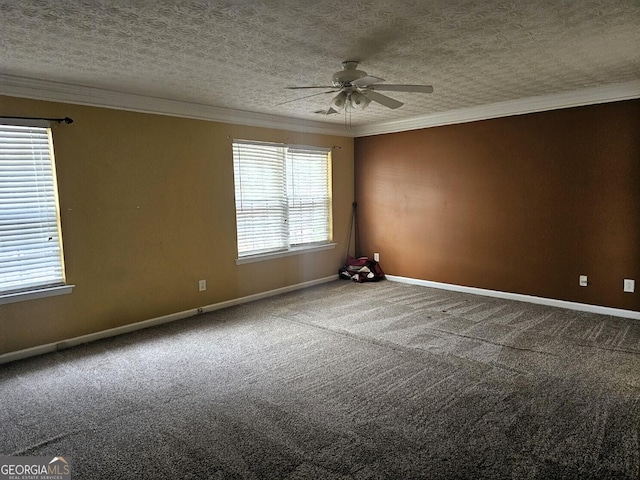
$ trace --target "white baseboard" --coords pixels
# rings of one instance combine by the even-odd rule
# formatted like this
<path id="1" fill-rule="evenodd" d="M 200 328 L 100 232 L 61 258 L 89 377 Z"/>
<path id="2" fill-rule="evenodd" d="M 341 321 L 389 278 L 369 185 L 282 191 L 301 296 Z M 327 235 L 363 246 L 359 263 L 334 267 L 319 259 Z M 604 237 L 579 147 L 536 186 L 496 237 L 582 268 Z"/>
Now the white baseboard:
<path id="1" fill-rule="evenodd" d="M 335 275 L 322 278 L 251 295 L 167 315 L 101 331 L 56 342 L 7 353 L 0 355 L 0 364 L 6 363 L 34 356 L 61 350 L 82 344 L 131 332 L 191 317 L 200 314 L 214 311 L 298 290 L 333 281 L 339 278 Z"/>
<path id="2" fill-rule="evenodd" d="M 555 307 L 600 314 L 640 320 L 640 312 L 601 306 L 580 303 L 546 298 L 514 293 L 491 290 L 423 280 L 391 275 L 386 274 L 385 276 L 388 280 L 403 283 L 459 292 L 499 298 L 519 301 L 550 306 Z"/>

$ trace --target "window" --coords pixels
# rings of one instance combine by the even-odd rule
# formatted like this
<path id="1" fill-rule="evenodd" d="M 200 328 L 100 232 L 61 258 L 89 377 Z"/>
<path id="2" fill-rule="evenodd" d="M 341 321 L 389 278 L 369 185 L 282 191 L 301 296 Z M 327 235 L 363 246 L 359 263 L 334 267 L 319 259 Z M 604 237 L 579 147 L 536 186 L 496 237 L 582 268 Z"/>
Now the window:
<path id="1" fill-rule="evenodd" d="M 0 300 L 17 293 L 63 285 L 65 281 L 53 147 L 51 129 L 43 126 L 0 125 Z"/>
<path id="2" fill-rule="evenodd" d="M 238 258 L 282 252 L 292 252 L 303 248 L 329 244 L 331 240 L 331 155 L 329 149 L 240 141 L 234 141 L 233 146 Z"/>

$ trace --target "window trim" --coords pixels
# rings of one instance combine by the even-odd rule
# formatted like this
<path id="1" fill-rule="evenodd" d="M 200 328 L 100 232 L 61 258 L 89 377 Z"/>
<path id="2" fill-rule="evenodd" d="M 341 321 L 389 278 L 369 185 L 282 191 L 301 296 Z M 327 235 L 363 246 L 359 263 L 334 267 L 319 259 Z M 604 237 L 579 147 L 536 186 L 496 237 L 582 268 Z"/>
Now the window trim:
<path id="1" fill-rule="evenodd" d="M 33 288 L 28 290 L 4 294 L 0 295 L 0 305 L 2 305 L 37 299 L 63 295 L 71 293 L 76 286 L 67 284 L 65 285 L 58 285 L 40 288 Z"/>
<path id="2" fill-rule="evenodd" d="M 312 245 L 300 246 L 292 247 L 287 250 L 283 250 L 275 252 L 263 253 L 253 255 L 249 255 L 237 258 L 235 261 L 236 265 L 239 265 L 281 258 L 290 256 L 316 252 L 336 248 L 334 247 L 338 244 L 330 242 L 331 243 L 324 243 Z"/>

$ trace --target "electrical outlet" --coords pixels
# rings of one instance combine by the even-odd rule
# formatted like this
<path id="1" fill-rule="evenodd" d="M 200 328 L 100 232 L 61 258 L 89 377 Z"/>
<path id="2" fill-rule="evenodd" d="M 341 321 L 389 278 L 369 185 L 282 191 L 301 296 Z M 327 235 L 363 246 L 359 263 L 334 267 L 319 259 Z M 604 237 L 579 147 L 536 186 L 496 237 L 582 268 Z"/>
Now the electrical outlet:
<path id="1" fill-rule="evenodd" d="M 206 280 L 199 280 L 198 284 L 199 288 L 200 293 L 201 292 L 206 290 Z"/>
<path id="2" fill-rule="evenodd" d="M 583 287 L 588 285 L 588 277 L 585 275 L 580 275 L 579 280 L 579 285 Z"/>
<path id="3" fill-rule="evenodd" d="M 374 261 L 379 262 L 379 253 L 377 252 L 376 251 L 373 255 L 373 257 Z"/>
<path id="4" fill-rule="evenodd" d="M 635 280 L 631 279 L 624 279 L 623 287 L 623 291 L 629 293 L 634 293 L 635 289 Z"/>

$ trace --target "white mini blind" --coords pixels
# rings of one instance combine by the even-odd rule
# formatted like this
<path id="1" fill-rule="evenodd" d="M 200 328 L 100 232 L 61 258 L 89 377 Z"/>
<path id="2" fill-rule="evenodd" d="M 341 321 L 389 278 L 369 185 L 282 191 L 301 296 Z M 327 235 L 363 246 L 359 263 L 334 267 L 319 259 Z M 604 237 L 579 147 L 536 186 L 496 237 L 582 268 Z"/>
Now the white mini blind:
<path id="1" fill-rule="evenodd" d="M 286 190 L 286 177 L 283 146 L 279 146 L 244 143 L 234 143 L 234 167 L 238 256 L 282 250 L 288 248 L 288 236 Z"/>
<path id="2" fill-rule="evenodd" d="M 236 141 L 233 146 L 238 257 L 289 250 L 292 247 L 328 242 L 331 234 L 330 155 L 328 151 L 309 148 L 291 148 L 278 144 L 266 144 Z"/>
<path id="3" fill-rule="evenodd" d="M 287 191 L 289 211 L 289 232 L 291 245 L 301 245 L 328 241 L 330 234 L 329 228 L 331 211 L 330 190 L 330 160 L 328 152 L 288 148 L 287 153 Z"/>
<path id="4" fill-rule="evenodd" d="M 54 161 L 50 128 L 6 125 L 0 125 L 0 294 L 64 284 L 64 273 Z"/>

